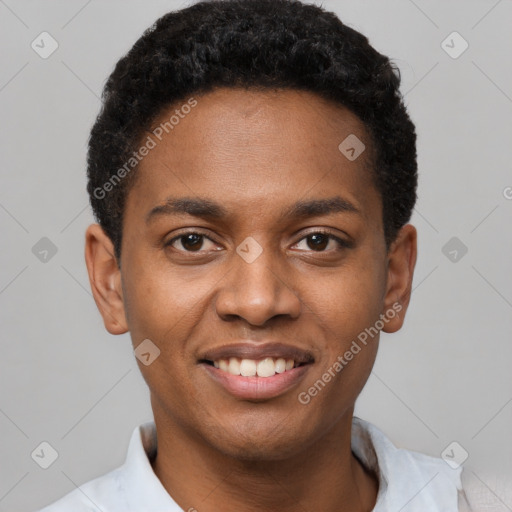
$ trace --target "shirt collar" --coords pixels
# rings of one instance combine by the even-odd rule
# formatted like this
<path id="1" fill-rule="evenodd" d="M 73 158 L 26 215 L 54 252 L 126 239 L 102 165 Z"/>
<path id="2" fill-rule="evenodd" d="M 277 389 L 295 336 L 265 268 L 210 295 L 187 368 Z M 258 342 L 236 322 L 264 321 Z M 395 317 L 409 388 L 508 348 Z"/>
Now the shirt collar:
<path id="1" fill-rule="evenodd" d="M 151 463 L 156 454 L 157 444 L 156 427 L 154 421 L 149 421 L 135 428 L 131 437 L 125 462 L 122 468 L 126 484 L 127 502 L 131 510 L 163 512 L 181 512 L 182 510 L 171 497 L 154 472 Z"/>
<path id="2" fill-rule="evenodd" d="M 461 489 L 460 476 L 462 468 L 452 469 L 441 459 L 416 452 L 397 448 L 379 429 L 369 422 L 354 416 L 352 423 L 351 449 L 354 454 L 366 468 L 374 472 L 377 476 L 379 484 L 377 499 L 373 512 L 385 512 L 389 510 L 420 511 L 430 511 L 457 512 L 457 489 Z M 132 510 L 149 511 L 181 512 L 180 508 L 168 493 L 154 472 L 151 463 L 156 454 L 157 446 L 156 426 L 153 420 L 135 428 L 132 434 L 125 463 L 120 469 L 123 478 L 126 483 L 126 501 Z"/>
<path id="3" fill-rule="evenodd" d="M 451 468 L 444 460 L 421 453 L 396 447 L 388 437 L 374 425 L 369 422 L 354 416 L 352 424 L 351 448 L 354 454 L 366 468 L 372 471 L 377 475 L 379 482 L 379 489 L 375 506 L 372 512 L 386 512 L 390 510 L 401 510 L 405 512 L 422 512 L 426 510 L 430 512 L 458 512 L 458 492 L 462 489 L 461 478 L 462 467 L 455 469 Z"/>

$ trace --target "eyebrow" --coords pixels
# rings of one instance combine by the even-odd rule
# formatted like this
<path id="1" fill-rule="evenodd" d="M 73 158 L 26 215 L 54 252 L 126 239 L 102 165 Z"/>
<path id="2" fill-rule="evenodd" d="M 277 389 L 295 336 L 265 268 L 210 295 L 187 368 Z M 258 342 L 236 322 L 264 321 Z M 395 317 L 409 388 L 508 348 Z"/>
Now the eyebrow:
<path id="1" fill-rule="evenodd" d="M 222 206 L 208 199 L 187 197 L 178 198 L 172 197 L 168 197 L 165 202 L 152 208 L 146 216 L 146 225 L 155 218 L 164 215 L 179 215 L 186 214 L 197 217 L 216 220 L 228 217 L 228 211 Z M 280 217 L 281 221 L 287 218 L 303 218 L 312 217 L 337 213 L 352 213 L 361 214 L 360 210 L 351 202 L 339 196 L 330 198 L 309 200 L 297 202 L 283 212 Z"/>

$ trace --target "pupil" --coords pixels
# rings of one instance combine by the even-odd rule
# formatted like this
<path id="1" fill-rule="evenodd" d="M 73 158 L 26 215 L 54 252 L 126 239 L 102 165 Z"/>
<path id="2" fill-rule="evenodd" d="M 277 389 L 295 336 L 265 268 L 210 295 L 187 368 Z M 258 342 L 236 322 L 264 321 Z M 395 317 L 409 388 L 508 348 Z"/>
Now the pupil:
<path id="1" fill-rule="evenodd" d="M 326 246 L 328 242 L 328 237 L 322 234 L 314 234 L 309 237 L 313 244 L 313 245 L 309 247 L 316 250 L 321 249 L 325 249 Z"/>
<path id="2" fill-rule="evenodd" d="M 202 235 L 194 234 L 190 234 L 185 236 L 185 241 L 181 243 L 183 244 L 183 245 L 186 249 L 197 250 L 202 246 Z"/>

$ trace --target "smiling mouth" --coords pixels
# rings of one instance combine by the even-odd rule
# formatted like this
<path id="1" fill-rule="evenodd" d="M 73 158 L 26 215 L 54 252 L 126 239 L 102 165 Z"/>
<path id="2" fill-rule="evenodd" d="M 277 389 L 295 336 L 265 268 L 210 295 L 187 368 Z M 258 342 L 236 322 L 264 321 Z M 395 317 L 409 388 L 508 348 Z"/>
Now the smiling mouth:
<path id="1" fill-rule="evenodd" d="M 311 363 L 307 362 L 301 362 L 291 359 L 267 357 L 259 360 L 249 359 L 242 359 L 234 357 L 230 357 L 229 359 L 203 360 L 201 362 L 214 367 L 226 373 L 234 376 L 251 377 L 260 377 L 265 378 L 272 377 L 277 374 L 285 373 L 299 367 Z"/>
<path id="2" fill-rule="evenodd" d="M 259 343 L 248 341 L 244 341 L 205 350 L 199 357 L 197 361 L 211 379 L 236 399 L 254 402 L 259 402 L 273 399 L 283 395 L 299 385 L 315 362 L 315 358 L 312 352 L 289 344 L 271 342 Z"/>

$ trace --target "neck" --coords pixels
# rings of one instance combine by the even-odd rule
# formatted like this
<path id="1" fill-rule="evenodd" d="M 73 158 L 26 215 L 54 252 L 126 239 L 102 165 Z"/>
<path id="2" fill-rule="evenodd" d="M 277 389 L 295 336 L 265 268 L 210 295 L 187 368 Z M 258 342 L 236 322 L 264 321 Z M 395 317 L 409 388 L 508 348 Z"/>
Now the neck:
<path id="1" fill-rule="evenodd" d="M 157 455 L 153 463 L 153 470 L 167 491 L 184 511 L 215 512 L 219 510 L 243 512 L 290 512 L 298 509 L 331 512 L 343 510 L 354 512 L 372 511 L 375 505 L 378 488 L 377 477 L 363 467 L 351 451 L 351 428 L 353 413 L 353 407 L 333 428 L 318 441 L 295 455 L 284 460 L 247 461 L 229 457 L 191 434 L 189 430 L 180 427 L 155 411 L 155 421 L 157 429 Z"/>

